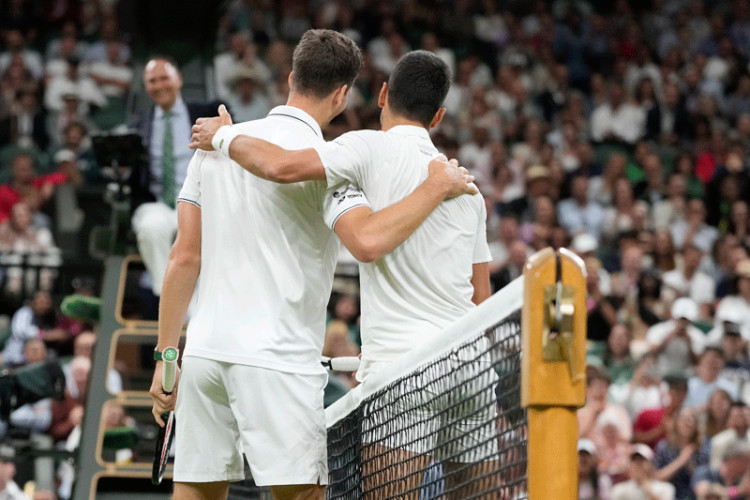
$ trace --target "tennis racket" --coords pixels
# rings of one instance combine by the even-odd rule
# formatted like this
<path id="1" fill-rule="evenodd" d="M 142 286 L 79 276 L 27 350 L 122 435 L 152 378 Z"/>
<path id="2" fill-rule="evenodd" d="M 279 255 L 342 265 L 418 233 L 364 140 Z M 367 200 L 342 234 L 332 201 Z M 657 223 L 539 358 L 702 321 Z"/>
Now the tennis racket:
<path id="1" fill-rule="evenodd" d="M 174 434 L 174 428 L 175 424 L 174 411 L 169 411 L 160 415 L 166 424 L 160 428 L 157 440 L 152 470 L 152 483 L 158 486 L 161 482 L 168 462 L 170 449 Z M 174 388 L 176 377 L 176 373 L 178 354 L 178 349 L 171 347 L 166 347 L 162 354 L 163 362 L 162 383 L 163 389 L 166 394 L 170 394 Z"/>
<path id="2" fill-rule="evenodd" d="M 321 357 L 321 365 L 334 371 L 349 372 L 353 372 L 359 370 L 360 358 L 353 356 L 347 357 L 339 357 L 333 358 L 325 357 Z"/>

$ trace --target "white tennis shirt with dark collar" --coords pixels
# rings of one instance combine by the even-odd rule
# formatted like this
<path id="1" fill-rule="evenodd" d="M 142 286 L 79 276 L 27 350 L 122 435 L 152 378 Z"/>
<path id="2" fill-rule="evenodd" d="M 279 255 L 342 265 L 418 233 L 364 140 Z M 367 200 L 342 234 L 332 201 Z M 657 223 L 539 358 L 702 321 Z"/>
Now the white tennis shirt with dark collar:
<path id="1" fill-rule="evenodd" d="M 362 357 L 363 363 L 357 374 L 358 378 L 366 377 L 368 362 L 387 361 L 422 343 L 424 339 L 446 327 L 473 308 L 472 264 L 491 261 L 491 257 L 486 238 L 486 209 L 482 195 L 464 195 L 441 203 L 411 237 L 391 253 L 373 263 L 360 264 Z M 375 212 L 405 198 L 427 178 L 429 161 L 438 154 L 426 129 L 421 127 L 401 125 L 384 131 L 364 130 L 346 133 L 335 140 L 315 147 L 325 168 L 328 186 L 333 188 L 351 183 L 360 187 Z"/>
<path id="2" fill-rule="evenodd" d="M 357 206 L 368 206 L 368 201 L 354 186 L 336 186 L 330 190 L 324 181 L 278 184 L 254 176 L 220 153 L 198 151 L 191 161 L 185 183 L 177 201 L 199 205 L 202 218 L 201 269 L 196 292 L 197 303 L 188 327 L 185 355 L 297 373 L 321 373 L 320 355 L 324 340 L 326 304 L 330 294 L 340 242 L 331 229 L 340 215 Z M 234 125 L 240 133 L 263 139 L 287 149 L 304 149 L 325 143 L 319 125 L 307 113 L 296 107 L 280 106 L 273 109 L 266 118 Z"/>

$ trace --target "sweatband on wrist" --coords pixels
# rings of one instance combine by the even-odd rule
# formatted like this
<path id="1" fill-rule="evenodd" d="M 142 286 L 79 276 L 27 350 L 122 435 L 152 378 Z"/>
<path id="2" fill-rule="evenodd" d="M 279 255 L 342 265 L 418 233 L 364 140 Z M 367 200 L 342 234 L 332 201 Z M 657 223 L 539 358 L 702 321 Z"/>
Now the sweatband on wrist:
<path id="1" fill-rule="evenodd" d="M 215 150 L 219 151 L 226 156 L 229 157 L 229 148 L 232 140 L 240 134 L 230 125 L 226 125 L 219 128 L 212 140 L 212 145 Z"/>

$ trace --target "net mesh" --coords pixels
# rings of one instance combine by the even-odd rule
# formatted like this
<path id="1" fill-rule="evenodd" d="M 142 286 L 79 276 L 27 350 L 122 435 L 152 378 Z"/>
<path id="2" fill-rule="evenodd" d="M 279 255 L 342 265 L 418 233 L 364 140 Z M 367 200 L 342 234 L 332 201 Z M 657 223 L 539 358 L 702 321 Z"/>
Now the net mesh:
<path id="1" fill-rule="evenodd" d="M 331 499 L 378 499 L 407 498 L 420 500 L 441 499 L 526 499 L 526 455 L 527 423 L 526 412 L 520 405 L 521 341 L 520 310 L 516 310 L 492 326 L 471 336 L 464 342 L 432 359 L 367 396 L 350 412 L 328 428 L 328 449 L 330 482 L 327 495 Z"/>

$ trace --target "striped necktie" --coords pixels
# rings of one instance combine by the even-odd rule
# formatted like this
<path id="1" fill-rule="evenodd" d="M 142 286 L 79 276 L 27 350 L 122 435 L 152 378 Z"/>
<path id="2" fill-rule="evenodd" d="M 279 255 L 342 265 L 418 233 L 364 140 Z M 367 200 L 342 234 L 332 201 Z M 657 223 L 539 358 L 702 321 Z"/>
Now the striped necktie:
<path id="1" fill-rule="evenodd" d="M 164 128 L 162 154 L 162 190 L 161 201 L 171 208 L 175 208 L 175 163 L 173 133 L 171 118 L 174 114 L 170 111 L 164 113 L 163 117 L 164 123 Z"/>

